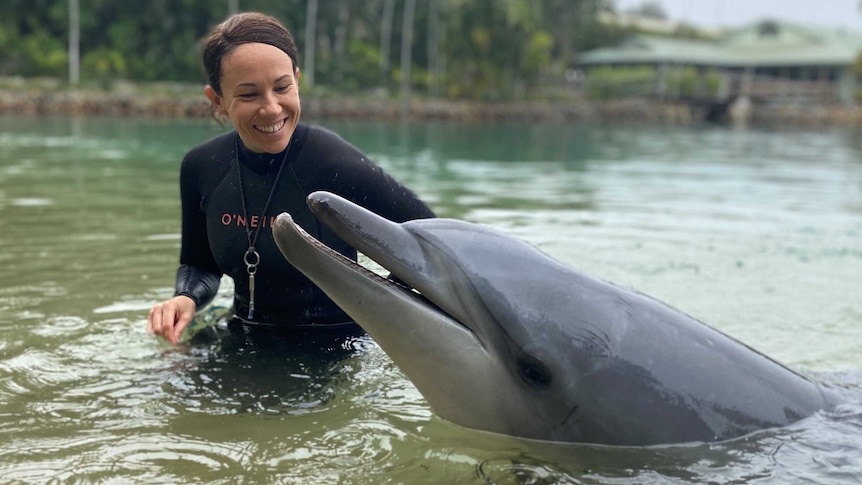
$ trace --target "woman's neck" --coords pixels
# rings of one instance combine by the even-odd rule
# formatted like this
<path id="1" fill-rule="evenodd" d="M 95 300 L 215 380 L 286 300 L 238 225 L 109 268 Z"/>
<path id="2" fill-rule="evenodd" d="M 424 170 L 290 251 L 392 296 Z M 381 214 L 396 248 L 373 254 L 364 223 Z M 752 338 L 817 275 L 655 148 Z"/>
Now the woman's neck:
<path id="1" fill-rule="evenodd" d="M 282 152 L 275 154 L 254 152 L 246 147 L 240 137 L 238 143 L 238 159 L 241 164 L 259 173 L 267 173 L 277 171 L 285 157 L 285 151 L 289 148 L 289 144 Z"/>

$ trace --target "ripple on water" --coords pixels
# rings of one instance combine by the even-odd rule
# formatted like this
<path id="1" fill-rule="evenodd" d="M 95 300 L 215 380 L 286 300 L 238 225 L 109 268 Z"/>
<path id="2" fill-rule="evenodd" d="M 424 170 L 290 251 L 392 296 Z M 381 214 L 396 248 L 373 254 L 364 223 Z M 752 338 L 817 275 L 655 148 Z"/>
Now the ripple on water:
<path id="1" fill-rule="evenodd" d="M 47 319 L 36 326 L 30 331 L 34 334 L 43 337 L 63 337 L 77 334 L 86 329 L 89 324 L 85 319 L 75 316 L 56 316 Z"/>
<path id="2" fill-rule="evenodd" d="M 348 422 L 331 422 L 321 427 L 322 431 L 313 431 L 306 434 L 285 436 L 284 441 L 277 446 L 283 453 L 273 453 L 260 458 L 273 473 L 284 473 L 289 470 L 288 476 L 298 483 L 328 483 L 341 477 L 342 483 L 345 476 L 364 477 L 376 471 L 387 468 L 393 461 L 395 450 L 409 435 L 386 421 L 359 419 L 353 419 Z M 338 425 L 330 430 L 325 428 L 334 424 Z"/>
<path id="3" fill-rule="evenodd" d="M 104 453 L 100 461 L 110 463 L 115 471 L 120 475 L 131 475 L 135 472 L 146 472 L 153 469 L 161 469 L 163 474 L 169 476 L 172 471 L 182 471 L 181 476 L 198 476 L 203 484 L 208 476 L 219 475 L 239 475 L 251 465 L 249 458 L 254 446 L 238 437 L 237 442 L 228 442 L 214 443 L 191 436 L 158 433 L 133 436 L 128 436 L 121 442 L 101 451 Z"/>
<path id="4" fill-rule="evenodd" d="M 425 456 L 424 466 L 431 470 L 440 468 L 434 461 L 456 462 L 472 466 L 478 483 L 513 484 L 527 483 L 584 484 L 682 484 L 701 483 L 724 484 L 754 483 L 763 484 L 808 483 L 857 483 L 862 466 L 858 428 L 862 420 L 856 406 L 846 419 L 854 429 L 839 429 L 846 425 L 834 416 L 815 416 L 790 428 L 764 431 L 741 439 L 720 443 L 646 447 L 612 447 L 516 442 L 508 449 L 501 447 L 502 439 L 469 437 L 449 448 L 438 447 Z M 416 476 L 414 471 L 405 471 L 404 476 Z M 468 482 L 462 472 L 462 481 Z"/>
<path id="5" fill-rule="evenodd" d="M 35 390 L 79 380 L 84 377 L 93 375 L 94 371 L 69 362 L 65 362 L 61 357 L 54 353 L 36 349 L 26 349 L 23 353 L 12 357 L 0 363 L 0 370 L 9 375 L 9 379 L 4 380 L 4 384 L 12 381 L 17 382 L 17 389 Z"/>
<path id="6" fill-rule="evenodd" d="M 361 357 L 362 364 L 351 384 L 352 404 L 362 409 L 363 414 L 374 414 L 387 421 L 396 420 L 405 423 L 425 423 L 432 419 L 433 414 L 423 397 L 412 383 L 373 340 L 367 339 L 368 347 Z"/>
<path id="7" fill-rule="evenodd" d="M 97 314 L 114 313 L 128 313 L 137 311 L 145 314 L 154 304 L 157 300 L 145 299 L 130 299 L 113 303 L 109 305 L 95 308 L 92 311 Z"/>
<path id="8" fill-rule="evenodd" d="M 169 363 L 170 372 L 165 373 L 163 387 L 170 397 L 170 405 L 178 412 L 204 413 L 211 415 L 259 415 L 282 416 L 315 414 L 328 410 L 338 395 L 337 390 L 354 371 L 354 355 L 358 344 L 353 343 L 347 348 L 323 351 L 318 347 L 303 346 L 302 342 L 263 343 L 254 339 L 246 342 L 244 335 L 232 334 L 222 337 L 210 344 L 200 342 L 197 335 L 187 346 L 176 348 L 164 355 Z"/>
<path id="9" fill-rule="evenodd" d="M 7 465 L 0 465 L 0 474 L 7 480 L 35 483 L 194 483 L 212 483 L 219 480 L 235 479 L 250 468 L 249 456 L 254 446 L 244 441 L 228 443 L 215 443 L 205 442 L 193 437 L 159 433 L 144 433 L 120 437 L 105 435 L 58 441 L 52 440 L 30 440 L 24 444 L 27 451 L 16 457 L 5 457 Z"/>
<path id="10" fill-rule="evenodd" d="M 35 285 L 27 285 L 8 288 L 0 288 L 0 309 L 4 314 L 3 318 L 8 318 L 10 322 L 19 322 L 23 320 L 44 319 L 45 315 L 40 311 L 42 305 L 48 300 L 67 295 L 67 289 L 54 282 L 48 281 Z"/>
<path id="11" fill-rule="evenodd" d="M 12 206 L 25 207 L 41 207 L 50 206 L 54 204 L 53 200 L 48 198 L 32 197 L 23 197 L 21 198 L 15 198 L 10 201 Z"/>
<path id="12" fill-rule="evenodd" d="M 26 483 L 49 483 L 53 480 L 60 480 L 78 476 L 85 469 L 91 466 L 88 462 L 98 463 L 100 454 L 98 450 L 111 447 L 116 438 L 106 434 L 86 431 L 59 436 L 62 431 L 43 429 L 38 433 L 20 433 L 9 440 L 14 446 L 4 447 L 0 457 L 0 474 L 6 483 L 14 483 L 18 481 Z"/>

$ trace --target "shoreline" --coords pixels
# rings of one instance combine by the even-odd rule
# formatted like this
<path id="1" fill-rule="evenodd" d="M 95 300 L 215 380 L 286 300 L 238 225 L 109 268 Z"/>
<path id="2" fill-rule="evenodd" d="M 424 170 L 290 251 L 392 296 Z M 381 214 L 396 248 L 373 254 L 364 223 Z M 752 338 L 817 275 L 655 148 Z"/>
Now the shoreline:
<path id="1" fill-rule="evenodd" d="M 602 101 L 588 100 L 573 95 L 565 99 L 509 102 L 485 102 L 416 98 L 406 103 L 390 97 L 377 96 L 355 97 L 307 94 L 302 97 L 303 116 L 310 119 L 327 120 L 465 121 L 472 122 L 509 121 L 605 123 L 610 122 L 643 123 L 658 123 L 678 125 L 705 123 L 705 109 L 676 101 L 636 98 Z M 180 86 L 140 89 L 130 86 L 106 90 L 30 86 L 0 86 L 0 115 L 53 115 L 176 118 L 209 118 L 209 105 L 199 87 Z M 810 127 L 840 126 L 849 127 L 862 126 L 862 106 L 809 104 L 754 106 L 748 123 L 757 126 Z"/>

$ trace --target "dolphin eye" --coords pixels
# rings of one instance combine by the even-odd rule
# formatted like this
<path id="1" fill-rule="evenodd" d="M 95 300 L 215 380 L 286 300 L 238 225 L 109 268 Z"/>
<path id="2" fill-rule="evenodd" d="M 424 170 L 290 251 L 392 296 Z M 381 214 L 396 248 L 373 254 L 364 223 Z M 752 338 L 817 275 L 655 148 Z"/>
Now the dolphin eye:
<path id="1" fill-rule="evenodd" d="M 547 388 L 550 384 L 552 379 L 552 375 L 548 368 L 540 361 L 532 357 L 523 357 L 517 361 L 518 372 L 521 378 L 532 386 L 540 388 Z"/>

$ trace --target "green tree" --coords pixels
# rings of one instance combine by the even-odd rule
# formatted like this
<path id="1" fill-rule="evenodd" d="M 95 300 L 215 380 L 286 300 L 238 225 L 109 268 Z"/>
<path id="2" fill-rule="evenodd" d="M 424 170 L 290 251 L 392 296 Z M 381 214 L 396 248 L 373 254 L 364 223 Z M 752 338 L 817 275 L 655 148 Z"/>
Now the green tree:
<path id="1" fill-rule="evenodd" d="M 609 0 L 366 0 L 360 3 L 349 0 L 151 0 L 147 2 L 121 2 L 114 0 L 79 0 L 81 81 L 109 83 L 118 77 L 139 81 L 205 81 L 200 64 L 199 40 L 217 23 L 225 19 L 231 9 L 263 12 L 277 17 L 288 27 L 298 44 L 300 66 L 312 92 L 356 92 L 381 88 L 388 90 L 400 84 L 418 94 L 487 100 L 526 98 L 546 80 L 560 79 L 578 52 L 614 42 L 623 32 L 597 22 L 597 12 L 613 7 Z M 0 4 L 0 75 L 68 77 L 69 0 L 3 0 Z"/>
<path id="2" fill-rule="evenodd" d="M 65 39 L 67 30 L 66 21 L 66 3 L 55 0 L 7 0 L 0 4 L 0 72 L 25 76 L 63 76 L 66 71 L 67 56 Z"/>

